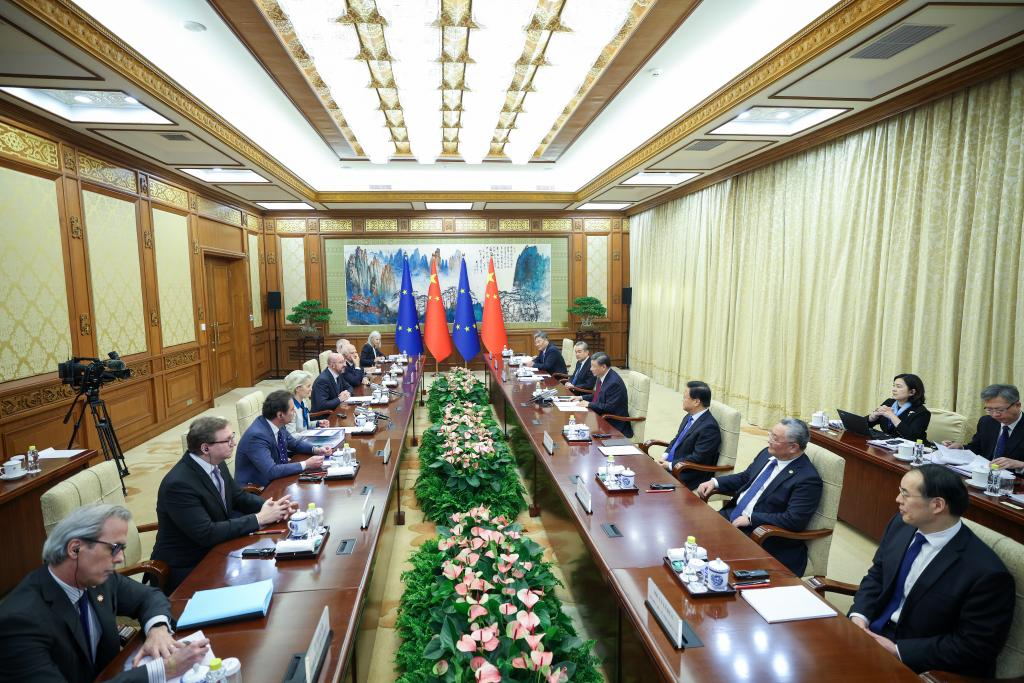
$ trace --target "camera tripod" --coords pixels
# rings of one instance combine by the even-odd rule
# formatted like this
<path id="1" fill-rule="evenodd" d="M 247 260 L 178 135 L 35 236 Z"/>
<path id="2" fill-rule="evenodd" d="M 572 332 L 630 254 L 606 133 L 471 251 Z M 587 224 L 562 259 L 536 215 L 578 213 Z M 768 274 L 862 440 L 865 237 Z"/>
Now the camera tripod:
<path id="1" fill-rule="evenodd" d="M 66 414 L 63 423 L 67 424 L 74 412 L 80 398 L 83 400 L 68 443 L 68 449 L 72 448 L 83 421 L 87 407 L 90 411 L 96 431 L 100 439 L 101 447 L 105 462 L 113 459 L 116 464 L 121 484 L 123 494 L 127 496 L 127 489 L 123 478 L 130 473 L 125 462 L 124 455 L 120 445 L 105 403 L 99 396 L 99 385 L 88 387 L 83 385 Z"/>

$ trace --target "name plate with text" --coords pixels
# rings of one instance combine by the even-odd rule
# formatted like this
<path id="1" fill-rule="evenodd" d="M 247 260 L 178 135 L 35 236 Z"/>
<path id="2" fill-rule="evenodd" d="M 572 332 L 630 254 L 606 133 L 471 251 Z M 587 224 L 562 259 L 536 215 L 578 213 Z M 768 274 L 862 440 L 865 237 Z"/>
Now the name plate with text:
<path id="1" fill-rule="evenodd" d="M 551 436 L 545 431 L 543 434 L 543 443 L 544 447 L 551 456 L 554 450 L 555 446 L 554 442 Z"/>
<path id="2" fill-rule="evenodd" d="M 587 513 L 592 514 L 592 502 L 590 492 L 583 477 L 578 477 L 576 481 L 575 494 L 578 499 Z"/>
<path id="3" fill-rule="evenodd" d="M 383 458 L 383 464 L 386 465 L 388 464 L 391 454 L 391 442 L 389 438 L 386 442 L 385 447 L 377 452 L 377 456 L 378 455 Z"/>
<path id="4" fill-rule="evenodd" d="M 677 612 L 671 603 L 650 577 L 647 578 L 647 598 L 644 603 L 653 614 L 668 638 L 676 649 L 703 647 L 703 643 L 684 620 L 680 618 Z"/>
<path id="5" fill-rule="evenodd" d="M 374 506 L 371 504 L 372 496 L 368 494 L 365 498 L 361 513 L 361 522 L 360 529 L 366 529 L 368 526 L 374 510 Z"/>

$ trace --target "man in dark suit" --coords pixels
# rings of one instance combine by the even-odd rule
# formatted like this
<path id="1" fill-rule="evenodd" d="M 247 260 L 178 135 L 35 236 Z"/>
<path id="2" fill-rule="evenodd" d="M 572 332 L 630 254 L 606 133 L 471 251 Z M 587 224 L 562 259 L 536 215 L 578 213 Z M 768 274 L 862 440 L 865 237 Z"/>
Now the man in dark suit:
<path id="1" fill-rule="evenodd" d="M 1022 411 L 1019 391 L 1015 385 L 994 384 L 985 388 L 981 393 L 986 415 L 979 418 L 975 434 L 970 442 L 964 445 L 946 441 L 945 445 L 955 448 L 964 448 L 979 454 L 1006 469 L 1024 469 L 1024 427 L 1021 420 Z"/>
<path id="2" fill-rule="evenodd" d="M 334 411 L 345 401 L 351 397 L 350 389 L 352 388 L 345 380 L 342 374 L 344 369 L 345 360 L 342 354 L 332 352 L 328 356 L 327 367 L 317 378 L 313 384 L 311 399 L 313 412 L 328 410 Z"/>
<path id="3" fill-rule="evenodd" d="M 709 410 L 712 395 L 710 387 L 706 383 L 699 381 L 689 381 L 684 392 L 682 406 L 686 415 L 681 423 L 677 434 L 667 448 L 662 466 L 672 473 L 691 490 L 711 478 L 712 473 L 693 469 L 684 469 L 684 462 L 705 465 L 717 465 L 721 444 L 721 433 L 717 421 Z"/>
<path id="4" fill-rule="evenodd" d="M 579 404 L 590 409 L 600 415 L 608 414 L 622 416 L 628 416 L 628 393 L 625 385 L 621 378 L 611 367 L 610 357 L 605 352 L 597 352 L 591 358 L 591 366 L 596 379 L 593 393 L 584 395 L 578 400 Z M 627 437 L 633 437 L 633 432 L 631 423 L 618 420 L 609 419 L 608 423 Z"/>
<path id="5" fill-rule="evenodd" d="M 748 534 L 761 525 L 774 525 L 790 531 L 799 532 L 806 528 L 819 504 L 823 489 L 822 479 L 804 452 L 809 440 L 809 431 L 805 422 L 792 418 L 785 418 L 771 428 L 768 448 L 761 451 L 748 468 L 743 472 L 712 479 L 697 486 L 696 493 L 705 500 L 715 492 L 735 496 L 719 512 L 736 527 Z M 764 541 L 763 547 L 798 577 L 803 575 L 807 559 L 807 545 L 800 540 L 771 537 Z"/>
<path id="6" fill-rule="evenodd" d="M 593 390 L 596 382 L 596 378 L 592 370 L 588 343 L 580 341 L 574 345 L 574 354 L 577 360 L 573 371 L 566 382 L 565 386 L 571 390 L 575 390 L 589 392 Z"/>
<path id="7" fill-rule="evenodd" d="M 538 351 L 538 355 L 532 359 L 525 361 L 525 365 L 534 367 L 550 374 L 558 373 L 567 374 L 567 369 L 564 358 L 562 357 L 561 352 L 550 343 L 546 332 L 539 330 L 533 334 L 535 347 Z"/>
<path id="8" fill-rule="evenodd" d="M 236 439 L 225 419 L 211 416 L 197 419 L 190 426 L 187 439 L 189 449 L 165 476 L 159 487 L 156 507 L 159 526 L 152 557 L 166 563 L 170 569 L 170 576 L 165 590 L 169 595 L 216 544 L 251 533 L 264 526 L 287 519 L 292 507 L 289 497 L 264 499 L 242 489 L 236 484 L 224 462 L 231 457 Z"/>
<path id="9" fill-rule="evenodd" d="M 74 510 L 52 530 L 43 547 L 43 566 L 29 574 L 0 605 L 0 680 L 11 681 L 91 683 L 121 650 L 116 616 L 138 619 L 147 637 L 133 663 L 135 667 L 108 680 L 125 683 L 152 683 L 181 675 L 204 657 L 209 645 L 205 639 L 189 645 L 176 642 L 170 632 L 170 604 L 160 591 L 115 573 L 115 565 L 124 561 L 123 551 L 128 538 L 131 513 L 120 505 L 96 504 Z M 138 666 L 145 655 L 153 658 L 143 666 Z"/>
<path id="10" fill-rule="evenodd" d="M 286 427 L 295 419 L 295 406 L 290 393 L 284 390 L 270 392 L 263 405 L 261 417 L 254 420 L 240 440 L 237 450 L 235 478 L 244 485 L 251 484 L 266 486 L 271 480 L 297 474 L 307 469 L 313 470 L 321 468 L 325 456 L 332 451 L 326 447 L 315 447 L 308 440 L 295 438 Z M 312 454 L 307 460 L 293 463 L 289 460 L 289 453 Z"/>
<path id="11" fill-rule="evenodd" d="M 988 678 L 995 676 L 995 660 L 1007 639 L 1014 612 L 1015 582 L 998 556 L 959 519 L 968 507 L 969 496 L 961 477 L 941 465 L 926 464 L 904 474 L 896 500 L 900 510 L 889 523 L 872 563 L 856 594 L 849 615 L 851 620 L 914 671 L 939 670 L 969 676 Z"/>
<path id="12" fill-rule="evenodd" d="M 342 376 L 347 384 L 352 387 L 369 384 L 369 380 L 366 376 L 365 370 L 360 367 L 360 360 L 359 355 L 354 345 L 346 344 L 341 352 L 344 360 Z"/>

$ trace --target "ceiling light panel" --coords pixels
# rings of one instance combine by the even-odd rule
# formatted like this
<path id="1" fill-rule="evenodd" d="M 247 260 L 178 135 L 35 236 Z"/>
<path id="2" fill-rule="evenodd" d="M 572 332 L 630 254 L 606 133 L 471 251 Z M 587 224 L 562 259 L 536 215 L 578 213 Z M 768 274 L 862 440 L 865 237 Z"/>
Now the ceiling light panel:
<path id="1" fill-rule="evenodd" d="M 4 87 L 0 90 L 69 121 L 99 123 L 124 123 L 168 125 L 173 123 L 139 102 L 134 98 L 120 91 L 8 87 Z"/>
<path id="2" fill-rule="evenodd" d="M 313 210 L 313 207 L 303 202 L 257 202 L 258 205 L 268 210 Z"/>
<path id="3" fill-rule="evenodd" d="M 578 206 L 576 210 L 586 211 L 599 210 L 617 211 L 630 206 L 630 203 L 598 202 L 588 202 Z"/>
<path id="4" fill-rule="evenodd" d="M 473 205 L 472 202 L 425 202 L 426 209 L 431 210 L 471 210 Z"/>
<path id="5" fill-rule="evenodd" d="M 253 171 L 248 169 L 195 168 L 181 168 L 180 170 L 201 180 L 210 183 L 268 183 L 269 181 Z"/>
<path id="6" fill-rule="evenodd" d="M 714 135 L 766 135 L 789 136 L 800 132 L 848 111 L 848 109 L 826 108 L 752 107 L 725 124 L 709 132 Z"/>
<path id="7" fill-rule="evenodd" d="M 669 186 L 681 183 L 700 175 L 699 173 L 684 172 L 682 173 L 662 173 L 639 173 L 622 182 L 623 185 L 644 185 Z"/>

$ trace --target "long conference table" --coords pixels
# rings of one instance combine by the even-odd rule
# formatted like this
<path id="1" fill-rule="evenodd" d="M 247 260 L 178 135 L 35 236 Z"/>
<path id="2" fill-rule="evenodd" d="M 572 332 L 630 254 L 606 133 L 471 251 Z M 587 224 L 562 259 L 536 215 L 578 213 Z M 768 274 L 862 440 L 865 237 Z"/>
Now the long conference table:
<path id="1" fill-rule="evenodd" d="M 502 378 L 502 359 L 490 359 L 488 366 L 489 393 L 505 431 L 518 424 L 532 446 L 532 457 L 519 463 L 535 502 L 530 514 L 539 514 L 588 636 L 593 638 L 609 681 L 803 681 L 841 678 L 845 681 L 915 681 L 918 677 L 842 614 L 832 618 L 768 624 L 738 595 L 690 598 L 662 562 L 667 547 L 681 547 L 689 534 L 708 550 L 709 559 L 721 558 L 733 569 L 768 569 L 773 586 L 797 585 L 801 581 L 761 548 L 681 484 L 674 492 L 647 493 L 649 483 L 679 483 L 647 455 L 617 457 L 635 471 L 639 494 L 606 494 L 594 477 L 606 458 L 597 450 L 600 443 L 569 444 L 561 433 L 571 414 L 588 424 L 592 432 L 622 435 L 594 412 L 563 413 L 552 407 L 541 407 L 528 402 L 537 383 Z M 651 579 L 702 642 L 704 646 L 676 650 L 645 603 Z M 575 496 L 576 477 L 582 477 L 592 497 L 592 514 L 587 512 Z M 541 386 L 569 393 L 555 381 L 547 378 Z M 556 443 L 550 456 L 544 445 L 545 433 Z"/>
<path id="2" fill-rule="evenodd" d="M 217 657 L 239 657 L 245 683 L 278 683 L 284 681 L 292 654 L 306 652 L 324 607 L 328 607 L 332 636 L 318 681 L 367 681 L 369 659 L 382 609 L 383 595 L 397 525 L 404 523 L 399 476 L 401 450 L 415 416 L 423 364 L 422 358 L 407 366 L 398 390 L 405 394 L 386 405 L 372 407 L 391 418 L 392 425 L 381 422 L 373 435 L 345 437 L 360 465 L 356 479 L 315 483 L 298 482 L 298 474 L 272 481 L 260 494 L 265 498 L 288 495 L 303 511 L 311 501 L 323 509 L 330 532 L 318 559 L 241 559 L 241 552 L 247 548 L 270 547 L 284 535 L 244 536 L 215 546 L 170 597 L 173 617 L 178 619 L 194 592 L 270 579 L 275 587 L 267 617 L 201 627 Z M 100 681 L 116 674 L 141 641 L 137 638 L 101 673 Z M 354 405 L 340 407 L 348 416 L 333 415 L 332 426 L 354 426 Z M 361 513 L 368 496 L 374 509 L 367 528 L 361 529 Z M 390 441 L 391 454 L 387 465 L 379 454 Z M 175 635 L 182 638 L 196 629 L 184 629 Z M 352 393 L 364 396 L 367 392 L 364 386 Z M 269 528 L 284 528 L 282 523 Z"/>

